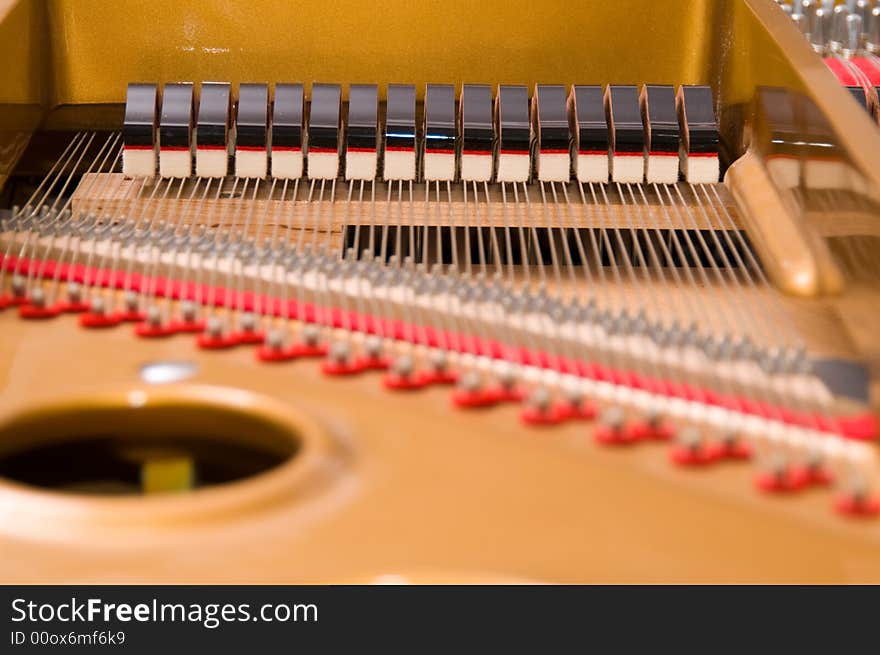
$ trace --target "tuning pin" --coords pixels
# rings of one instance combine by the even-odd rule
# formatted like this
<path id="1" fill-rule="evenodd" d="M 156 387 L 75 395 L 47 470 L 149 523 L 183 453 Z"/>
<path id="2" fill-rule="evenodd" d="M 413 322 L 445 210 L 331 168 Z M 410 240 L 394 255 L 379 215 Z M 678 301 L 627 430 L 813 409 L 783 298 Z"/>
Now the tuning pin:
<path id="1" fill-rule="evenodd" d="M 862 17 L 853 13 L 846 17 L 846 39 L 844 42 L 842 54 L 847 57 L 856 55 L 860 46 L 862 30 Z"/>
<path id="2" fill-rule="evenodd" d="M 816 0 L 801 0 L 796 4 L 800 4 L 800 13 L 804 15 L 809 21 L 809 18 L 814 12 L 817 7 L 817 3 Z"/>
<path id="3" fill-rule="evenodd" d="M 414 390 L 422 388 L 428 383 L 427 379 L 417 373 L 415 359 L 409 354 L 402 354 L 392 361 L 383 382 L 386 387 L 393 390 Z"/>
<path id="4" fill-rule="evenodd" d="M 872 10 L 872 0 L 856 0 L 853 12 L 860 17 L 862 22 L 862 36 L 866 36 L 870 17 Z"/>
<path id="5" fill-rule="evenodd" d="M 880 4 L 871 10 L 868 20 L 866 44 L 868 51 L 875 53 L 880 52 Z"/>
<path id="6" fill-rule="evenodd" d="M 849 15 L 849 9 L 844 5 L 836 5 L 833 10 L 831 22 L 831 29 L 829 45 L 832 52 L 840 52 L 847 40 L 847 19 Z"/>
<path id="7" fill-rule="evenodd" d="M 867 517 L 876 516 L 880 511 L 880 498 L 872 493 L 865 480 L 861 476 L 855 475 L 844 484 L 844 488 L 835 499 L 834 508 L 841 514 L 857 517 Z"/>
<path id="8" fill-rule="evenodd" d="M 819 54 L 823 54 L 826 48 L 827 38 L 826 28 L 827 22 L 827 11 L 819 6 L 811 16 L 810 27 L 810 42 L 814 50 Z"/>

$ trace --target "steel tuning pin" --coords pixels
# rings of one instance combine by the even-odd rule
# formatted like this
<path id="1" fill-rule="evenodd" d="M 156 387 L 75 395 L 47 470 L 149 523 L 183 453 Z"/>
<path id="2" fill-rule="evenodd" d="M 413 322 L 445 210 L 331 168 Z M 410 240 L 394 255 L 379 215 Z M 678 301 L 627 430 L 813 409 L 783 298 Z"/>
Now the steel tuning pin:
<path id="1" fill-rule="evenodd" d="M 798 0 L 800 1 L 795 3 L 800 5 L 800 13 L 803 17 L 802 19 L 803 23 L 798 22 L 798 26 L 804 34 L 807 39 L 811 40 L 812 17 L 817 7 L 817 3 L 816 0 Z"/>
<path id="2" fill-rule="evenodd" d="M 821 7 L 817 7 L 811 16 L 810 27 L 810 44 L 817 53 L 824 54 L 828 37 L 826 29 L 828 23 L 826 10 Z"/>
<path id="3" fill-rule="evenodd" d="M 844 56 L 849 57 L 856 55 L 860 48 L 862 29 L 862 17 L 855 13 L 851 13 L 846 19 L 846 38 L 844 42 L 842 53 Z"/>
<path id="4" fill-rule="evenodd" d="M 838 5 L 833 8 L 829 46 L 832 52 L 841 52 L 847 39 L 847 25 L 846 21 L 849 14 L 848 8 L 844 5 Z"/>
<path id="5" fill-rule="evenodd" d="M 805 38 L 808 37 L 808 23 L 807 16 L 800 12 L 792 15 L 792 20 L 797 28 Z"/>
<path id="6" fill-rule="evenodd" d="M 862 38 L 866 37 L 873 4 L 872 0 L 856 0 L 855 4 L 854 13 L 860 17 L 862 22 Z"/>

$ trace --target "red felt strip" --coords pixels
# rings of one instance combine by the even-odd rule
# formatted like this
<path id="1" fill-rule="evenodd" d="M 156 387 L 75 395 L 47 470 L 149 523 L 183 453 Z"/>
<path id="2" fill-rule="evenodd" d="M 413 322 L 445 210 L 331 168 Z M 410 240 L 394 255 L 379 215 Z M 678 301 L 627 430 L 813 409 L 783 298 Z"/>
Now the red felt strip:
<path id="1" fill-rule="evenodd" d="M 91 284 L 100 287 L 139 292 L 144 286 L 157 296 L 175 300 L 200 298 L 207 304 L 210 299 L 215 307 L 240 307 L 249 312 L 258 308 L 269 315 L 351 329 L 430 347 L 439 347 L 496 359 L 505 359 L 528 365 L 646 390 L 656 394 L 683 398 L 777 421 L 861 440 L 872 440 L 877 433 L 877 420 L 870 412 L 840 417 L 824 416 L 778 406 L 742 396 L 725 396 L 708 389 L 696 388 L 669 380 L 652 378 L 629 371 L 607 368 L 595 362 L 574 361 L 525 348 L 515 348 L 499 341 L 409 324 L 397 319 L 386 319 L 333 307 L 324 307 L 289 299 L 285 305 L 282 299 L 254 293 L 159 277 L 149 278 L 136 273 L 70 264 L 48 260 L 40 262 L 42 278 L 53 278 L 57 268 L 60 280 Z M 27 274 L 32 261 L 0 254 L 0 268 Z M 119 323 L 119 317 L 92 322 L 95 317 L 88 316 L 84 321 L 94 326 Z M 254 334 L 253 340 L 240 336 L 233 345 L 262 342 L 262 334 Z M 201 347 L 218 347 L 218 344 L 205 344 Z"/>

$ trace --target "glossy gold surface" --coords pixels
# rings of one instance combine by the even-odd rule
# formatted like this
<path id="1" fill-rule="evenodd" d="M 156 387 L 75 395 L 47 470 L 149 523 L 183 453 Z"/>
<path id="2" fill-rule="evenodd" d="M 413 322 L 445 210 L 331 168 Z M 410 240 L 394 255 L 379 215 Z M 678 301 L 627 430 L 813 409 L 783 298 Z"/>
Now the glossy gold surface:
<path id="1" fill-rule="evenodd" d="M 0 0 L 0 190 L 29 142 L 29 135 L 40 125 L 48 105 L 49 76 L 48 71 L 48 42 L 46 38 L 46 14 L 41 3 L 36 0 Z"/>
<path id="2" fill-rule="evenodd" d="M 294 458 L 289 467 L 247 481 L 178 496 L 107 499 L 72 498 L 0 484 L 0 579 L 6 582 L 179 583 L 373 582 L 377 581 L 474 582 L 524 580 L 562 582 L 880 582 L 880 522 L 843 519 L 831 511 L 831 492 L 819 489 L 795 496 L 767 497 L 752 487 L 753 467 L 746 463 L 723 464 L 707 470 L 683 470 L 668 463 L 663 444 L 624 449 L 604 448 L 593 441 L 592 422 L 573 422 L 547 429 L 522 426 L 516 405 L 471 411 L 452 409 L 447 387 L 400 394 L 384 389 L 378 373 L 339 379 L 322 375 L 318 360 L 260 365 L 249 347 L 214 353 L 196 349 L 191 336 L 147 341 L 133 336 L 130 326 L 100 332 L 78 329 L 75 316 L 31 324 L 6 311 L 0 317 L 0 421 L 23 409 L 63 400 L 102 405 L 138 391 L 165 401 L 176 397 L 227 403 L 271 416 L 292 415 L 298 425 L 313 425 L 318 435 L 313 466 Z M 165 359 L 195 361 L 199 372 L 185 384 L 151 387 L 137 377 L 143 363 Z"/>
<path id="3" fill-rule="evenodd" d="M 50 5 L 54 77 L 53 105 L 121 102 L 126 82 L 138 80 L 173 81 L 181 80 L 278 81 L 396 82 L 515 83 L 615 82 L 696 83 L 705 80 L 711 53 L 710 35 L 720 4 L 709 0 L 650 3 L 639 0 L 589 0 L 577 3 L 554 1 L 538 4 L 525 0 L 477 3 L 460 0 L 310 3 L 278 2 L 274 0 L 122 2 L 111 0 L 51 0 Z"/>
<path id="4" fill-rule="evenodd" d="M 40 324 L 21 322 L 9 311 L 0 317 L 0 419 L 67 398 L 86 405 L 120 401 L 120 393 L 176 398 L 208 393 L 213 402 L 238 403 L 315 427 L 315 458 L 308 468 L 247 482 L 233 489 L 197 491 L 183 503 L 162 498 L 83 501 L 0 483 L 0 579 L 9 582 L 280 582 L 544 580 L 566 582 L 880 582 L 879 524 L 842 519 L 831 512 L 826 491 L 769 499 L 754 492 L 749 466 L 721 466 L 708 473 L 670 468 L 660 446 L 618 451 L 596 447 L 589 424 L 570 423 L 542 433 L 519 425 L 515 406 L 474 413 L 452 412 L 446 388 L 393 396 L 371 375 L 336 381 L 321 375 L 317 364 L 257 365 L 250 349 L 218 353 L 199 352 L 186 337 L 153 342 L 135 340 L 126 328 L 98 334 L 77 329 L 71 316 Z M 880 200 L 880 135 L 771 0 L 528 2 L 413 2 L 308 4 L 278 2 L 57 0 L 0 2 L 0 48 L 9 65 L 0 70 L 2 134 L 22 141 L 44 116 L 48 125 L 117 127 L 126 84 L 133 81 L 263 81 L 565 83 L 708 83 L 715 89 L 726 154 L 765 168 L 778 150 L 767 133 L 754 129 L 754 95 L 760 85 L 801 92 L 819 107 L 839 148 L 840 162 L 861 198 Z M 840 312 L 804 301 L 804 317 L 822 309 L 821 338 L 849 352 L 849 336 L 878 363 L 876 293 L 870 286 L 858 286 L 839 297 Z M 142 363 L 160 358 L 190 358 L 200 366 L 193 384 L 151 389 L 136 377 Z M 789 212 L 808 268 L 816 271 L 815 227 L 774 176 L 768 175 L 773 211 Z M 818 273 L 807 282 L 811 294 L 823 290 Z M 21 150 L 5 148 L 7 171 Z M 860 222 L 877 218 L 870 210 L 857 214 Z"/>
<path id="5" fill-rule="evenodd" d="M 51 114 L 50 126 L 116 126 L 120 113 L 107 108 L 123 101 L 126 84 L 132 81 L 265 81 L 412 82 L 421 87 L 425 82 L 554 83 L 631 83 L 710 84 L 714 87 L 727 148 L 737 157 L 750 142 L 746 127 L 756 86 L 778 86 L 804 92 L 833 120 L 837 136 L 855 167 L 866 179 L 869 193 L 876 194 L 880 164 L 880 138 L 866 116 L 848 96 L 772 0 L 678 0 L 652 4 L 638 0 L 532 3 L 522 0 L 476 3 L 457 1 L 414 3 L 394 0 L 379 7 L 369 3 L 296 4 L 262 0 L 252 2 L 210 1 L 116 2 L 112 0 L 6 0 L 6 16 L 0 25 L 6 66 L 0 76 L 0 98 L 17 105 L 39 103 Z"/>

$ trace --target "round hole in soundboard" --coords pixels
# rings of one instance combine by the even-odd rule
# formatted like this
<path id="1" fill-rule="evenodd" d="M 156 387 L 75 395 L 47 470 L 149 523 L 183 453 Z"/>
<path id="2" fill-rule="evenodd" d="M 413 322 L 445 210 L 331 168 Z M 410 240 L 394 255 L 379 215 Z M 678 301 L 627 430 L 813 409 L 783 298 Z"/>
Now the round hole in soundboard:
<path id="1" fill-rule="evenodd" d="M 32 488 L 69 495 L 104 497 L 156 496 L 218 488 L 257 478 L 296 462 L 304 450 L 305 431 L 296 421 L 267 412 L 259 402 L 242 402 L 239 390 L 227 390 L 227 396 L 240 402 L 224 402 L 224 393 L 174 393 L 156 394 L 140 389 L 126 394 L 44 406 L 13 416 L 0 425 L 0 478 Z"/>

